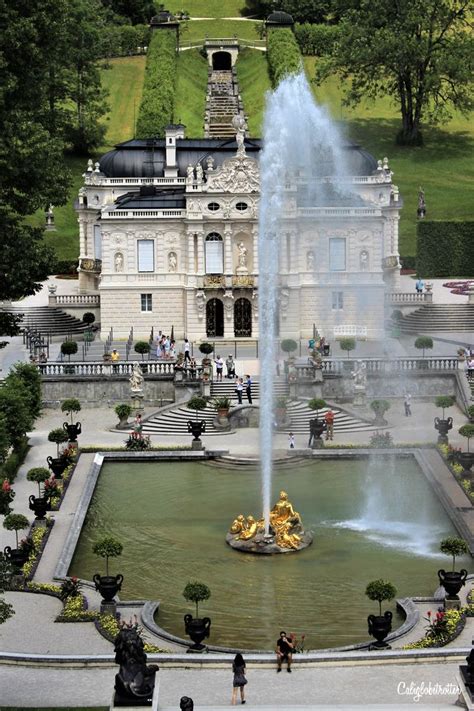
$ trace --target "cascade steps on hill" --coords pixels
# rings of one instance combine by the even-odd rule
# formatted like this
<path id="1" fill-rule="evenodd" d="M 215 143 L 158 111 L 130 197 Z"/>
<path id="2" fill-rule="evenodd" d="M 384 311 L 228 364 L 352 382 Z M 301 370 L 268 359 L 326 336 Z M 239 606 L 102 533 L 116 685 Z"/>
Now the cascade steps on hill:
<path id="1" fill-rule="evenodd" d="M 143 430 L 146 434 L 165 435 L 187 435 L 187 421 L 196 419 L 196 412 L 187 408 L 185 404 L 161 412 L 147 420 L 144 425 Z M 295 435 L 309 436 L 309 420 L 314 418 L 316 413 L 308 407 L 307 402 L 302 400 L 289 400 L 287 406 L 287 414 L 290 420 L 288 425 L 278 431 L 285 433 L 292 431 Z M 358 419 L 339 409 L 334 407 L 334 430 L 336 438 L 338 432 L 368 431 L 378 429 L 372 424 Z M 212 398 L 227 396 L 231 398 L 231 410 L 238 405 L 237 397 L 235 391 L 235 381 L 212 382 L 211 393 Z M 206 421 L 206 431 L 203 436 L 227 434 L 215 428 L 214 423 L 217 414 L 213 405 L 208 403 L 207 409 L 198 412 L 197 419 Z M 274 387 L 276 396 L 288 396 L 288 384 L 283 381 L 275 381 Z M 258 405 L 260 398 L 259 380 L 254 380 L 252 384 L 252 400 L 254 405 Z M 248 405 L 245 389 L 243 395 L 243 406 Z M 328 408 L 319 411 L 318 416 L 323 417 Z"/>
<path id="2" fill-rule="evenodd" d="M 397 324 L 403 333 L 425 333 L 442 331 L 465 332 L 474 331 L 474 304 L 426 304 L 420 308 L 402 317 Z"/>
<path id="3" fill-rule="evenodd" d="M 232 120 L 235 115 L 242 113 L 241 109 L 237 79 L 234 71 L 230 70 L 214 70 L 209 73 L 208 80 L 205 118 L 206 128 L 206 137 L 214 137 L 231 138 L 235 136 L 236 131 L 232 124 Z"/>
<path id="4" fill-rule="evenodd" d="M 47 306 L 42 307 L 11 307 L 6 310 L 15 315 L 22 315 L 21 328 L 26 328 L 38 330 L 45 335 L 50 334 L 51 336 L 62 335 L 81 335 L 87 329 L 87 325 L 80 320 L 70 315 L 58 308 Z"/>

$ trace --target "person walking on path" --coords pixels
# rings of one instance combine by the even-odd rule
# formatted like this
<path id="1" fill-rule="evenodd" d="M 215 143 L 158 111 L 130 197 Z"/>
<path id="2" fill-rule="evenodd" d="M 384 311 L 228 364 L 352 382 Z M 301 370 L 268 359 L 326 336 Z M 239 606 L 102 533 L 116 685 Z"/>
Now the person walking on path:
<path id="1" fill-rule="evenodd" d="M 248 682 L 245 675 L 246 664 L 241 654 L 237 653 L 233 662 L 233 688 L 231 705 L 235 705 L 237 697 L 237 690 L 240 689 L 241 704 L 245 704 L 245 686 Z"/>
<path id="2" fill-rule="evenodd" d="M 295 438 L 294 434 L 290 431 L 288 437 L 289 449 L 294 449 L 295 447 Z"/>
<path id="3" fill-rule="evenodd" d="M 187 338 L 185 338 L 184 341 L 184 361 L 191 360 L 190 351 L 190 344 Z"/>
<path id="4" fill-rule="evenodd" d="M 405 396 L 404 402 L 405 414 L 407 417 L 412 415 L 411 408 L 411 394 L 407 393 Z"/>
<path id="5" fill-rule="evenodd" d="M 286 632 L 282 631 L 281 630 L 279 639 L 277 641 L 276 651 L 277 657 L 277 672 L 282 672 L 282 664 L 285 660 L 287 664 L 287 672 L 291 674 L 291 669 L 292 655 L 294 648 L 291 640 L 287 638 Z"/>
<path id="6" fill-rule="evenodd" d="M 222 382 L 223 374 L 224 361 L 222 357 L 218 354 L 217 357 L 214 361 L 214 362 L 216 366 L 216 381 L 218 382 Z"/>
<path id="7" fill-rule="evenodd" d="M 249 405 L 250 404 L 252 404 L 252 394 L 251 390 L 252 386 L 252 382 L 250 374 L 246 374 L 246 393 Z"/>
<path id="8" fill-rule="evenodd" d="M 333 411 L 330 408 L 325 414 L 325 420 L 327 428 L 326 431 L 326 440 L 333 440 L 334 424 L 334 418 L 335 416 Z"/>
<path id="9" fill-rule="evenodd" d="M 243 379 L 241 378 L 237 378 L 236 383 L 236 388 L 235 388 L 238 401 L 238 404 L 242 404 L 243 384 Z"/>

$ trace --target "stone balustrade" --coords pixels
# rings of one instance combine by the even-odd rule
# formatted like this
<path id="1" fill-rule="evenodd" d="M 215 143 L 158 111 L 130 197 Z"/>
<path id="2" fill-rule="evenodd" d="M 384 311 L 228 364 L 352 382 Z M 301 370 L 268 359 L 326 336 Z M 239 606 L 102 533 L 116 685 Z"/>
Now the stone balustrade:
<path id="1" fill-rule="evenodd" d="M 385 303 L 388 305 L 406 305 L 431 303 L 433 299 L 433 294 L 430 292 L 425 293 L 409 292 L 389 292 L 385 294 Z"/>
<path id="2" fill-rule="evenodd" d="M 137 361 L 119 362 L 114 364 L 95 361 L 74 361 L 70 362 L 56 362 L 37 365 L 43 378 L 55 378 L 60 377 L 69 378 L 86 377 L 94 378 L 99 376 L 119 378 L 130 377 L 134 366 Z M 200 380 L 202 376 L 202 367 L 198 366 L 194 369 L 185 368 L 175 369 L 176 362 L 143 361 L 141 365 L 145 379 L 149 376 L 170 380 L 175 378 L 179 374 L 179 380 L 186 381 L 193 381 Z"/>
<path id="3" fill-rule="evenodd" d="M 77 294 L 79 295 L 51 295 L 50 298 L 49 305 L 64 306 L 100 306 L 100 298 L 99 294 L 95 295 Z"/>
<path id="4" fill-rule="evenodd" d="M 322 367 L 324 374 L 332 374 L 336 375 L 349 374 L 355 369 L 356 363 L 360 360 L 365 363 L 367 374 L 410 372 L 417 371 L 454 372 L 458 370 L 458 361 L 457 357 L 414 357 L 403 357 L 391 359 L 378 358 L 360 359 L 325 359 L 321 361 Z M 314 372 L 312 366 L 302 365 L 296 365 L 296 370 L 298 379 L 303 379 Z"/>

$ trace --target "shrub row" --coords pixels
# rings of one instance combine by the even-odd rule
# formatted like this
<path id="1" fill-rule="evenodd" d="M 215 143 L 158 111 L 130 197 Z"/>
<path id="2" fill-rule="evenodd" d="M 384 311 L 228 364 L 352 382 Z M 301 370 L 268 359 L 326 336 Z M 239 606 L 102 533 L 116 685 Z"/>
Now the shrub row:
<path id="1" fill-rule="evenodd" d="M 474 221 L 458 222 L 425 221 L 417 223 L 417 272 L 425 278 L 428 277 L 432 278 L 453 276 L 464 277 L 474 277 Z"/>
<path id="2" fill-rule="evenodd" d="M 302 55 L 319 56 L 329 55 L 333 50 L 339 36 L 340 30 L 338 25 L 315 24 L 306 23 L 302 24 L 296 24 L 294 28 L 294 33 Z"/>
<path id="3" fill-rule="evenodd" d="M 271 81 L 274 88 L 278 85 L 280 81 L 290 74 L 297 73 L 302 70 L 302 59 L 298 44 L 292 31 L 288 28 L 284 28 L 270 31 L 267 41 L 267 56 Z"/>
<path id="4" fill-rule="evenodd" d="M 138 116 L 136 133 L 138 138 L 147 138 L 158 135 L 163 136 L 165 127 L 173 121 L 174 98 L 177 69 L 176 36 L 174 30 L 161 30 L 154 33 L 148 48 L 146 70 L 142 99 Z"/>
<path id="5" fill-rule="evenodd" d="M 108 25 L 104 30 L 101 39 L 101 55 L 106 58 L 133 55 L 145 52 L 150 41 L 151 31 L 150 27 L 146 25 L 121 25 L 123 26 Z"/>
<path id="6" fill-rule="evenodd" d="M 23 463 L 29 450 L 28 438 L 25 436 L 17 445 L 15 450 L 11 452 L 7 459 L 0 467 L 0 483 L 6 478 L 11 484 L 15 479 L 20 467 Z"/>

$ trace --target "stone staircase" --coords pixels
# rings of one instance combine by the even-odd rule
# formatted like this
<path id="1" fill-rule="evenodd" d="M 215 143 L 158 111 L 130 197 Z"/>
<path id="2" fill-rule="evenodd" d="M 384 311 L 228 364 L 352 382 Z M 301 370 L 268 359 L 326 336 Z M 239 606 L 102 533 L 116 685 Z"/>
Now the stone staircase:
<path id="1" fill-rule="evenodd" d="M 59 336 L 65 336 L 70 335 L 76 337 L 81 335 L 86 330 L 87 326 L 80 320 L 66 313 L 58 308 L 46 306 L 42 307 L 11 307 L 6 310 L 15 315 L 22 315 L 23 319 L 20 327 L 38 330 L 44 335 Z"/>
<path id="2" fill-rule="evenodd" d="M 425 305 L 400 319 L 397 323 L 403 333 L 420 333 L 424 334 L 432 332 L 448 331 L 455 332 L 474 332 L 474 304 L 425 304 Z"/>
<path id="3" fill-rule="evenodd" d="M 205 115 L 205 137 L 210 138 L 214 137 L 225 138 L 234 138 L 236 131 L 232 124 L 233 117 L 238 114 L 243 115 L 243 106 L 241 101 L 235 69 L 229 70 L 209 70 Z"/>
<path id="4" fill-rule="evenodd" d="M 196 418 L 196 412 L 188 409 L 184 404 L 162 411 L 145 422 L 143 429 L 145 433 L 155 435 L 187 435 L 187 422 Z M 296 435 L 309 436 L 309 420 L 315 417 L 315 412 L 308 407 L 306 401 L 296 400 L 288 401 L 287 411 L 291 423 L 280 431 L 284 433 L 291 431 Z M 364 422 L 336 408 L 332 408 L 335 414 L 334 428 L 336 436 L 340 432 L 369 431 L 377 429 L 373 424 Z M 235 389 L 235 382 L 230 381 L 213 382 L 211 388 L 212 398 L 219 397 L 227 395 L 232 400 L 231 409 L 238 405 Z M 229 434 L 216 429 L 213 424 L 217 413 L 212 404 L 208 404 L 206 409 L 198 413 L 198 419 L 206 420 L 206 428 L 205 437 L 216 435 Z M 288 385 L 283 381 L 275 381 L 275 391 L 277 396 L 288 396 Z M 252 396 L 253 404 L 259 405 L 260 389 L 258 380 L 254 380 L 252 386 Z M 243 405 L 248 404 L 244 389 L 243 398 Z M 318 412 L 321 418 L 328 408 Z"/>

